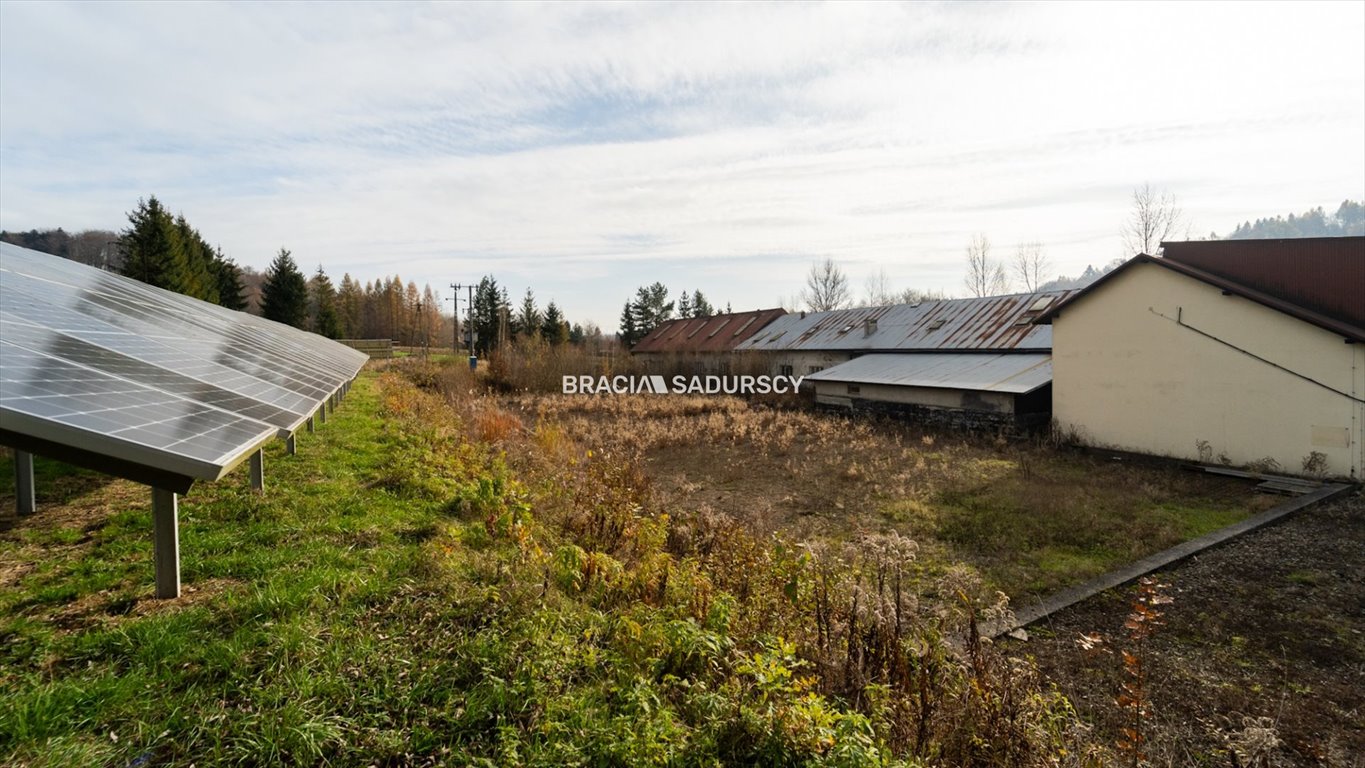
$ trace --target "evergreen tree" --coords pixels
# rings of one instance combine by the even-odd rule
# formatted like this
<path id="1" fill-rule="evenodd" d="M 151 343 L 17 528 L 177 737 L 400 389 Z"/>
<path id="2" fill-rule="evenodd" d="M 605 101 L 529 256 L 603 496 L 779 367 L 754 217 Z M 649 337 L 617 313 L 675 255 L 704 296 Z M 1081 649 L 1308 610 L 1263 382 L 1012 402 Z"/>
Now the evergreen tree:
<path id="1" fill-rule="evenodd" d="M 299 328 L 305 328 L 308 317 L 308 289 L 307 282 L 287 249 L 282 248 L 267 271 L 262 290 L 262 317 Z"/>
<path id="2" fill-rule="evenodd" d="M 585 340 L 586 336 L 585 330 L 581 324 L 575 323 L 572 326 L 569 332 L 569 337 L 568 339 L 571 344 L 578 345 L 582 344 Z"/>
<path id="3" fill-rule="evenodd" d="M 539 335 L 542 319 L 541 315 L 536 305 L 532 290 L 528 286 L 516 318 L 515 326 L 517 334 L 529 337 Z"/>
<path id="4" fill-rule="evenodd" d="M 186 292 L 188 282 L 184 251 L 174 220 L 154 195 L 147 200 L 139 200 L 137 208 L 128 214 L 129 227 L 120 233 L 120 239 L 126 257 L 120 273 L 154 286 L 178 292 Z"/>
<path id="5" fill-rule="evenodd" d="M 626 301 L 620 320 L 619 340 L 628 348 L 633 347 L 642 337 L 635 321 L 636 315 L 633 301 Z"/>
<path id="6" fill-rule="evenodd" d="M 698 290 L 693 293 L 692 311 L 690 316 L 700 318 L 714 316 L 716 312 L 714 308 L 703 295 L 701 291 Z M 680 310 L 680 317 L 682 313 Z"/>
<path id="7" fill-rule="evenodd" d="M 320 264 L 315 274 L 309 282 L 309 298 L 311 325 L 313 332 L 331 339 L 339 338 L 339 321 L 336 305 L 336 290 Z"/>
<path id="8" fill-rule="evenodd" d="M 677 301 L 677 311 L 680 318 L 694 317 L 692 300 L 687 291 L 682 292 Z"/>
<path id="9" fill-rule="evenodd" d="M 635 299 L 627 302 L 621 321 L 621 338 L 628 346 L 632 346 L 647 335 L 660 324 L 672 318 L 674 302 L 667 301 L 667 288 L 658 282 L 648 286 L 640 287 L 637 291 Z"/>
<path id="10" fill-rule="evenodd" d="M 184 272 L 182 293 L 206 301 L 217 303 L 219 298 L 217 282 L 211 266 L 212 250 L 204 240 L 198 231 L 192 228 L 182 213 L 175 218 L 175 226 L 182 253 Z"/>
<path id="11" fill-rule="evenodd" d="M 637 289 L 637 294 L 634 304 L 635 324 L 641 339 L 659 325 L 673 317 L 674 303 L 667 300 L 668 291 L 661 283 L 657 282 L 649 286 Z"/>
<path id="12" fill-rule="evenodd" d="M 552 345 L 559 345 L 568 341 L 570 333 L 569 327 L 556 303 L 552 300 L 547 306 L 544 315 L 541 332 L 544 339 Z"/>
<path id="13" fill-rule="evenodd" d="M 243 295 L 245 288 L 241 268 L 232 260 L 226 257 L 220 249 L 215 249 L 211 264 L 211 270 L 217 287 L 218 303 L 225 308 L 239 311 L 246 310 L 247 302 Z"/>
<path id="14" fill-rule="evenodd" d="M 474 347 L 477 355 L 483 356 L 496 347 L 501 319 L 511 304 L 506 290 L 499 287 L 495 279 L 490 275 L 482 278 L 475 291 L 470 321 L 475 335 Z"/>

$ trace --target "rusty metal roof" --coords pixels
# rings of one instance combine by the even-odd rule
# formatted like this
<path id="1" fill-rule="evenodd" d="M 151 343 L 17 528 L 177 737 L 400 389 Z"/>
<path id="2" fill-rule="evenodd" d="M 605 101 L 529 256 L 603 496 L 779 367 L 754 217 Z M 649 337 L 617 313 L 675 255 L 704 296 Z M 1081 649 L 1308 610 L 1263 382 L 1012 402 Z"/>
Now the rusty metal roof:
<path id="1" fill-rule="evenodd" d="M 771 323 L 764 330 L 738 346 L 737 350 L 832 351 L 1030 351 L 1051 352 L 1051 329 L 1031 321 L 1076 291 L 1054 291 L 968 299 L 955 299 L 815 313 L 787 314 Z"/>
<path id="2" fill-rule="evenodd" d="M 1332 317 L 1279 297 L 1268 294 L 1232 280 L 1189 266 L 1181 261 L 1139 254 L 1104 275 L 1083 289 L 1073 292 L 1069 298 L 1046 311 L 1035 320 L 1038 324 L 1050 323 L 1070 306 L 1079 301 L 1083 301 L 1101 286 L 1115 280 L 1137 264 L 1153 264 L 1187 276 L 1218 288 L 1228 294 L 1242 297 L 1342 336 L 1355 342 L 1365 342 L 1365 327 L 1337 317 Z"/>
<path id="3" fill-rule="evenodd" d="M 649 333 L 632 348 L 632 353 L 659 353 L 708 351 L 713 352 L 731 351 L 739 344 L 753 335 L 784 314 L 784 310 L 778 308 L 726 314 L 702 318 L 684 318 L 665 322 Z"/>
<path id="4" fill-rule="evenodd" d="M 807 376 L 805 380 L 969 390 L 1025 394 L 1052 382 L 1051 354 L 929 353 L 910 354 L 867 354 Z"/>
<path id="5" fill-rule="evenodd" d="M 1281 239 L 1162 242 L 1162 257 L 1226 279 L 1327 316 L 1365 328 L 1365 236 Z"/>

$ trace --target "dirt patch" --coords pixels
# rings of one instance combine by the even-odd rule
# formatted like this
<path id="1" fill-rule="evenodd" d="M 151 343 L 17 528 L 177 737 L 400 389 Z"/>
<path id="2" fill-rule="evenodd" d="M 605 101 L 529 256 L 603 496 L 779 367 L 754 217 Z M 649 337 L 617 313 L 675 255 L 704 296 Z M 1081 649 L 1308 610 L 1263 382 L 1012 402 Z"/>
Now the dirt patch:
<path id="1" fill-rule="evenodd" d="M 226 591 L 244 584 L 239 579 L 213 578 L 191 584 L 182 585 L 181 596 L 175 599 L 160 599 L 155 597 L 153 587 L 141 588 L 134 592 L 106 590 L 82 596 L 75 600 L 46 610 L 41 618 L 63 632 L 85 631 L 93 627 L 115 625 L 129 618 L 174 613 L 210 600 Z"/>
<path id="2" fill-rule="evenodd" d="M 1234 750 L 1241 765 L 1365 767 L 1365 496 L 1357 494 L 1301 512 L 1278 524 L 1254 532 L 1158 574 L 1174 601 L 1165 607 L 1165 622 L 1143 652 L 1152 711 L 1149 750 L 1154 766 L 1231 766 Z M 1127 648 L 1123 626 L 1134 591 L 1130 588 L 1109 592 L 1056 614 L 1030 628 L 1031 642 L 1011 645 L 1012 650 L 1035 656 L 1043 670 L 1107 739 L 1116 740 L 1121 722 L 1114 700 L 1124 673 L 1115 656 L 1083 652 L 1076 643 L 1082 633 L 1101 633 L 1111 649 Z"/>

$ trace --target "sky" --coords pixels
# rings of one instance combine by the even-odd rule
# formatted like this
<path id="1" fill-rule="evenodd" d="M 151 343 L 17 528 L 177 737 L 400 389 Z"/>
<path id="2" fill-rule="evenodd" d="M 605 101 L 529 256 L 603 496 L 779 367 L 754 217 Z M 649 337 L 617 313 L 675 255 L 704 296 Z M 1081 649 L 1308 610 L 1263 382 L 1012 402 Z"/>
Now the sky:
<path id="1" fill-rule="evenodd" d="M 1138 185 L 1171 193 L 1186 214 L 1189 237 L 1226 234 L 1242 221 L 1365 199 L 1365 2 L 1213 3 L 470 4 L 0 2 L 0 229 L 121 229 L 140 198 L 155 195 L 239 263 L 263 270 L 282 246 L 304 267 L 369 280 L 392 274 L 442 288 L 492 274 L 517 303 L 530 286 L 542 307 L 553 298 L 571 320 L 612 330 L 635 288 L 658 280 L 676 293 L 700 289 L 713 304 L 739 311 L 793 302 L 813 262 L 833 257 L 860 295 L 868 277 L 883 270 L 892 286 L 964 295 L 965 249 L 975 234 L 989 238 L 993 256 L 1008 261 L 1022 242 L 1042 242 L 1054 274 L 1073 275 L 1124 256 L 1121 231 Z"/>

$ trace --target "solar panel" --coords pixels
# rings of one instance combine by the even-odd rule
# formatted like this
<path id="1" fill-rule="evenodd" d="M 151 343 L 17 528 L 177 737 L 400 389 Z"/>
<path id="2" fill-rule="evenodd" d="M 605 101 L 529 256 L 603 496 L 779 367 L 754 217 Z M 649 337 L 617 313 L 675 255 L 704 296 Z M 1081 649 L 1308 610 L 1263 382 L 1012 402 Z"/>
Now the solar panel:
<path id="1" fill-rule="evenodd" d="M 196 479 L 217 479 L 271 438 L 292 433 L 361 369 L 368 357 L 341 344 L 293 328 L 180 295 L 90 267 L 9 244 L 0 244 L 0 431 L 9 443 L 70 449 L 88 465 L 106 456 L 113 473 L 129 476 L 128 465 L 145 467 L 157 477 L 176 476 L 180 481 L 162 487 L 185 488 Z"/>

